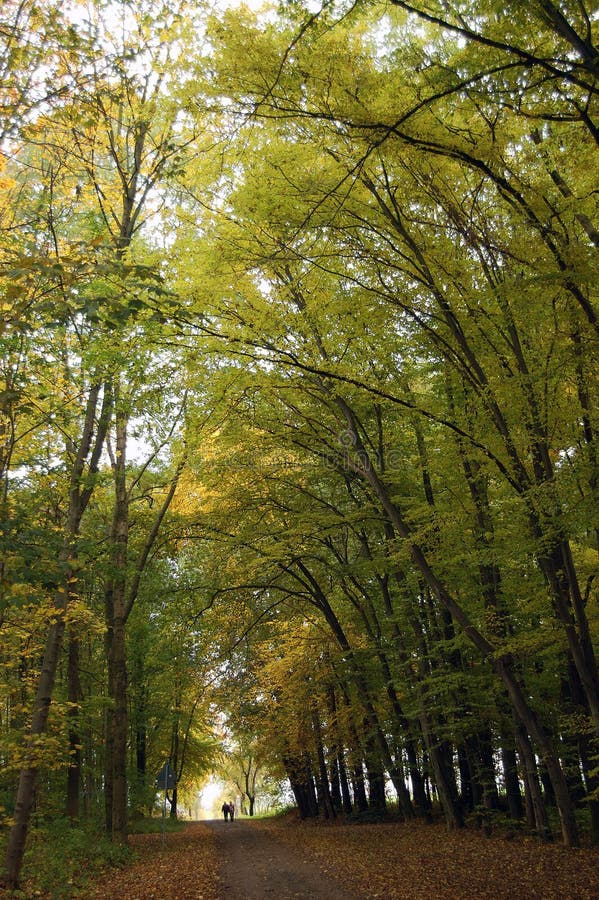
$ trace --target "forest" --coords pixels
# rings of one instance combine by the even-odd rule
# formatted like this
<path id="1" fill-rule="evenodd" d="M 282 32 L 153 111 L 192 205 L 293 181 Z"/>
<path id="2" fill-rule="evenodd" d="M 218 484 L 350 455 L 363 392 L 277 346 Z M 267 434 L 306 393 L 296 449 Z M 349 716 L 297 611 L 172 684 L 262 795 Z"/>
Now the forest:
<path id="1" fill-rule="evenodd" d="M 599 842 L 599 447 L 599 327 L 598 272 L 599 15 L 590 0 L 288 0 L 262 6 L 200 0 L 3 0 L 0 14 L 0 840 L 5 851 L 4 884 L 16 888 L 31 834 L 48 822 L 96 823 L 115 847 L 126 845 L 132 823 L 151 814 L 158 774 L 167 759 L 176 775 L 168 813 L 191 806 L 209 772 L 226 771 L 251 815 L 257 797 L 286 783 L 302 818 L 381 817 L 391 808 L 406 822 L 442 818 L 449 829 L 510 827 L 570 846 Z"/>

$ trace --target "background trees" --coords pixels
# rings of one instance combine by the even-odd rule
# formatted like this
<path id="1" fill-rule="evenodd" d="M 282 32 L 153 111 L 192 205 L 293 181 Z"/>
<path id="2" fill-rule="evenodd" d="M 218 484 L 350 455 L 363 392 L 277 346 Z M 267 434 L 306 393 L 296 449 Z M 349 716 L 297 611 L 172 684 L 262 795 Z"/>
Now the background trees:
<path id="1" fill-rule="evenodd" d="M 471 36 L 465 13 L 428 52 L 414 42 L 415 19 L 385 20 L 385 40 L 362 11 L 331 28 L 335 9 L 283 31 L 241 22 L 235 13 L 214 31 L 220 46 L 219 84 L 229 84 L 242 108 L 258 117 L 245 139 L 257 149 L 254 165 L 237 169 L 219 245 L 235 275 L 226 298 L 210 322 L 210 333 L 243 346 L 257 372 L 268 367 L 267 390 L 282 398 L 279 428 L 259 426 L 294 451 L 332 456 L 363 488 L 383 520 L 384 545 L 394 554 L 378 577 L 392 581 L 391 612 L 396 586 L 410 586 L 415 609 L 429 608 L 433 622 L 409 621 L 425 659 L 431 647 L 445 659 L 440 670 L 459 671 L 469 653 L 466 646 L 443 651 L 461 629 L 504 684 L 499 693 L 550 768 L 566 841 L 577 840 L 564 766 L 546 734 L 560 732 L 559 722 L 539 724 L 548 710 L 540 696 L 526 703 L 536 676 L 525 666 L 526 643 L 544 636 L 556 652 L 567 690 L 594 720 L 596 668 L 584 591 L 593 565 L 587 527 L 578 532 L 569 484 L 573 472 L 582 504 L 595 490 L 580 468 L 589 448 L 585 397 L 575 390 L 575 414 L 566 384 L 578 383 L 582 329 L 586 349 L 594 345 L 594 311 L 587 278 L 594 254 L 592 231 L 572 208 L 542 145 L 560 133 L 562 152 L 575 133 L 584 153 L 595 154 L 588 117 L 573 115 L 595 90 L 592 79 L 572 74 L 572 61 L 552 18 L 545 39 L 559 65 L 500 40 L 484 16 Z M 544 79 L 549 65 L 552 80 L 569 84 L 561 100 L 517 84 L 520 77 Z M 307 594 L 320 597 L 320 580 L 304 559 L 292 530 L 296 552 L 286 571 L 301 567 Z M 452 822 L 459 822 L 454 786 L 440 761 L 434 766 Z M 482 43 L 498 53 L 483 70 L 477 47 Z M 319 601 L 334 631 L 340 623 L 327 599 Z M 423 725 L 438 756 L 438 725 Z M 543 134 L 530 126 L 530 116 L 551 122 Z M 530 807 L 544 832 L 540 797 Z M 398 628 L 394 650 L 404 652 L 405 638 Z M 486 760 L 471 764 L 488 772 L 490 756 Z M 254 420 L 258 408 L 254 393 L 249 414 Z M 592 774 L 587 768 L 587 791 L 593 792 Z M 519 750 L 534 765 L 534 752 Z"/>

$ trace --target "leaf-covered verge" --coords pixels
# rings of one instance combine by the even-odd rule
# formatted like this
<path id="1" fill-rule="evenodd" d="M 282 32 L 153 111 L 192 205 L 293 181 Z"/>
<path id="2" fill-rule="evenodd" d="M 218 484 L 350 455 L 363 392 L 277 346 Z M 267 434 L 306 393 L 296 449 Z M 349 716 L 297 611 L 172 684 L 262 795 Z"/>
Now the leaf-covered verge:
<path id="1" fill-rule="evenodd" d="M 160 834 L 138 835 L 131 840 L 137 857 L 134 864 L 119 872 L 109 874 L 92 890 L 78 896 L 78 900 L 92 900 L 99 897 L 108 900 L 130 900 L 174 898 L 181 900 L 215 900 L 220 896 L 218 885 L 218 864 L 212 835 L 206 827 L 198 823 L 188 824 L 182 832 L 168 834 L 164 842 Z"/>
<path id="2" fill-rule="evenodd" d="M 261 822 L 259 827 L 268 829 L 274 838 L 294 846 L 304 856 L 313 859 L 322 869 L 365 897 L 389 900 L 456 900 L 462 898 L 513 900 L 520 898 L 542 898 L 548 900 L 587 900 L 598 897 L 599 853 L 592 849 L 569 850 L 557 845 L 542 845 L 534 839 L 486 837 L 482 832 L 468 829 L 449 831 L 442 825 L 392 823 L 359 825 L 345 824 L 289 823 L 282 819 Z"/>
<path id="3" fill-rule="evenodd" d="M 298 870 L 307 862 L 341 882 L 359 896 L 392 900 L 456 900 L 462 898 L 517 900 L 521 898 L 542 898 L 548 900 L 592 900 L 597 897 L 599 855 L 595 849 L 567 849 L 557 845 L 543 845 L 531 838 L 516 836 L 510 840 L 469 829 L 450 832 L 442 825 L 387 823 L 354 824 L 303 822 L 290 817 L 253 821 L 252 827 L 260 830 L 271 843 L 269 853 L 276 868 L 278 846 L 297 850 Z M 168 833 L 164 842 L 160 833 L 131 836 L 133 861 L 107 871 L 91 886 L 89 882 L 84 889 L 72 883 L 44 891 L 25 884 L 21 897 L 57 898 L 123 900 L 216 900 L 222 896 L 219 881 L 219 861 L 213 834 L 203 823 L 188 823 L 182 831 Z"/>
<path id="4" fill-rule="evenodd" d="M 88 825 L 76 827 L 68 819 L 55 819 L 50 822 L 37 823 L 31 831 L 29 845 L 24 860 L 22 881 L 19 889 L 11 893 L 3 893 L 0 887 L 0 895 L 25 899 L 41 897 L 56 900 L 66 900 L 83 891 L 87 891 L 90 885 L 106 871 L 113 871 L 132 862 L 133 854 L 129 848 L 110 841 L 97 826 Z M 0 846 L 4 849 L 6 835 L 2 835 Z"/>
<path id="5" fill-rule="evenodd" d="M 151 832 L 131 835 L 128 849 L 118 848 L 106 840 L 86 840 L 81 830 L 59 833 L 55 826 L 49 832 L 33 831 L 32 849 L 26 861 L 21 889 L 12 893 L 0 891 L 0 897 L 49 900 L 91 900 L 97 898 L 128 900 L 135 898 L 200 898 L 214 900 L 218 897 L 216 857 L 211 834 L 206 827 L 195 823 L 176 827 L 168 823 L 164 837 L 159 820 L 153 820 L 157 828 Z"/>

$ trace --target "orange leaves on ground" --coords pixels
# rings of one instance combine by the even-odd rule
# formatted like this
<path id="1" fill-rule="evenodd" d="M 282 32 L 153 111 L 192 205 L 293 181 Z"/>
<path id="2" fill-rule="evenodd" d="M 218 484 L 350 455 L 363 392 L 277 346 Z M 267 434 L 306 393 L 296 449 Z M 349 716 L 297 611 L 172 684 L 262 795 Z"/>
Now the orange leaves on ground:
<path id="1" fill-rule="evenodd" d="M 163 849 L 161 834 L 131 836 L 130 842 L 137 855 L 137 861 L 126 869 L 113 871 L 97 885 L 93 893 L 87 892 L 84 900 L 177 900 L 219 900 L 217 865 L 212 834 L 208 829 L 200 824 L 189 824 L 183 832 L 167 834 Z"/>
<path id="2" fill-rule="evenodd" d="M 309 856 L 326 872 L 369 900 L 431 900 L 521 900 L 597 900 L 599 896 L 599 851 L 591 849 L 569 850 L 559 845 L 543 845 L 534 838 L 519 838 L 509 841 L 499 836 L 485 837 L 482 832 L 471 830 L 449 832 L 441 825 L 427 825 L 422 823 L 353 825 L 294 823 L 290 825 L 267 826 L 275 838 L 293 845 L 304 857 Z"/>
<path id="3" fill-rule="evenodd" d="M 305 861 L 346 885 L 354 895 L 369 900 L 510 900 L 597 900 L 599 896 L 599 851 L 591 849 L 568 850 L 558 845 L 543 845 L 534 839 L 517 837 L 510 841 L 498 836 L 487 837 L 475 830 L 448 831 L 441 825 L 426 825 L 422 823 L 353 825 L 297 822 L 297 820 L 252 821 L 252 828 L 262 832 L 270 843 L 271 866 L 276 868 L 281 844 L 296 851 L 299 873 Z M 84 900 L 223 900 L 214 835 L 205 825 L 194 823 L 180 833 L 167 836 L 164 850 L 161 835 L 137 836 L 131 839 L 139 858 L 131 867 L 110 873 Z"/>

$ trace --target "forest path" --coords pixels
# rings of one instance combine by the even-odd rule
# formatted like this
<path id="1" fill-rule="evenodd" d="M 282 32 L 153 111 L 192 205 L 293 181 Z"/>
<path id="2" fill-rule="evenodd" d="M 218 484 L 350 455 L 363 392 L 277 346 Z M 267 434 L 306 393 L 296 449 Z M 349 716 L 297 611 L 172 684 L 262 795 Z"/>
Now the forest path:
<path id="1" fill-rule="evenodd" d="M 133 835 L 130 840 L 137 859 L 125 868 L 111 870 L 90 890 L 74 895 L 80 900 L 260 900 L 302 898 L 313 900 L 599 900 L 599 848 L 568 850 L 558 844 L 542 844 L 534 838 L 514 835 L 511 840 L 470 829 L 448 832 L 442 823 L 431 825 L 415 822 L 408 824 L 393 822 L 366 825 L 301 822 L 289 816 L 282 819 L 190 822 L 180 831 L 167 834 Z"/>
<path id="2" fill-rule="evenodd" d="M 129 841 L 137 856 L 136 861 L 125 868 L 112 870 L 79 900 L 200 900 L 335 900 L 364 900 L 366 894 L 357 894 L 344 887 L 333 877 L 322 872 L 313 857 L 277 838 L 276 832 L 261 825 L 259 821 L 234 821 L 211 820 L 189 823 L 182 832 L 168 833 L 164 839 L 159 834 L 133 835 Z"/>
<path id="3" fill-rule="evenodd" d="M 280 900 L 356 900 L 364 895 L 351 893 L 332 877 L 319 871 L 318 865 L 300 850 L 278 841 L 271 832 L 260 828 L 260 823 L 236 820 L 232 822 L 214 820 L 203 823 L 214 833 L 220 868 L 220 882 L 225 900 L 266 900 L 273 898 Z"/>

